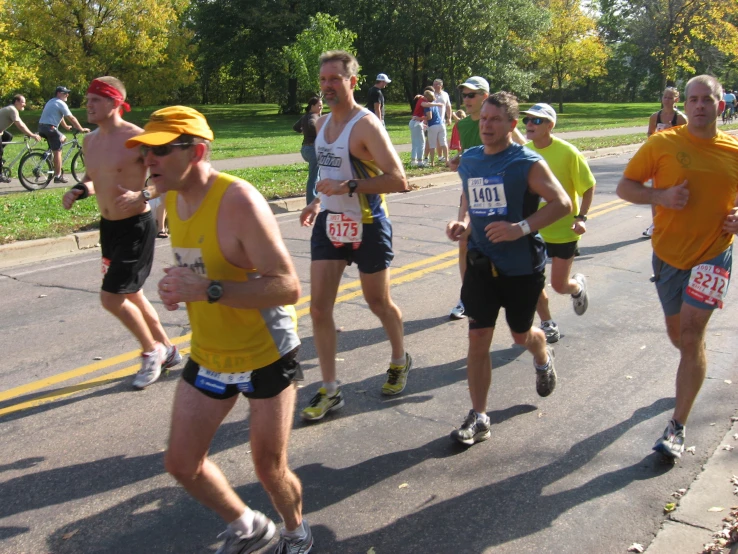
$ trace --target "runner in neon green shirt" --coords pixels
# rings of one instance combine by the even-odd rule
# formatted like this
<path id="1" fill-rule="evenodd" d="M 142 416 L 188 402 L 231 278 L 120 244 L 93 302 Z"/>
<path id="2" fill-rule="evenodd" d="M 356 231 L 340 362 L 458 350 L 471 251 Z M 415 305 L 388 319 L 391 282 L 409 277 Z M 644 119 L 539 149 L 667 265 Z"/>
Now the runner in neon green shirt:
<path id="1" fill-rule="evenodd" d="M 551 285 L 557 293 L 571 295 L 575 314 L 580 315 L 584 314 L 588 306 L 587 285 L 585 275 L 578 273 L 571 276 L 573 260 L 578 253 L 578 241 L 582 234 L 586 232 L 586 215 L 590 207 L 595 191 L 595 179 L 584 157 L 572 144 L 551 135 L 556 122 L 556 112 L 549 104 L 539 103 L 523 113 L 527 139 L 531 140 L 525 145 L 543 157 L 571 199 L 573 207 L 570 214 L 551 225 L 538 231 L 546 243 L 548 255 L 552 259 L 551 272 Z M 537 312 L 542 322 L 541 327 L 545 333 L 549 343 L 557 342 L 560 337 L 560 330 L 550 314 L 548 297 L 544 288 L 539 298 Z"/>

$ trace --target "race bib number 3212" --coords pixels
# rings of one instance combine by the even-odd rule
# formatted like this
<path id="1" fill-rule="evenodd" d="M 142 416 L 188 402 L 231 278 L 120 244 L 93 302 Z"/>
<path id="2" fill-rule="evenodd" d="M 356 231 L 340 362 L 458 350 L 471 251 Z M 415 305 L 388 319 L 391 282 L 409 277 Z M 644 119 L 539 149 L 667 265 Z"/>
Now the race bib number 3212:
<path id="1" fill-rule="evenodd" d="M 489 177 L 468 178 L 469 211 L 472 215 L 484 217 L 498 215 L 506 215 L 508 211 L 507 204 L 502 176 L 492 176 Z"/>

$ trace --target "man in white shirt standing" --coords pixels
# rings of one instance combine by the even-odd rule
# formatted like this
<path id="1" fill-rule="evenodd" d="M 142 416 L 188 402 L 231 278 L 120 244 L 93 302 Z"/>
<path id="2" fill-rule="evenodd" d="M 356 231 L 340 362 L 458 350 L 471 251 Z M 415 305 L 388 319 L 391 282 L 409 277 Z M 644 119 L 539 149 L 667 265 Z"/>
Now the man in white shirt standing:
<path id="1" fill-rule="evenodd" d="M 439 109 L 441 115 L 441 119 L 443 123 L 440 137 L 437 146 L 438 162 L 445 163 L 448 158 L 447 126 L 451 124 L 451 120 L 452 108 L 449 96 L 443 88 L 443 81 L 440 79 L 434 79 L 433 86 L 436 101 L 444 104 Z"/>

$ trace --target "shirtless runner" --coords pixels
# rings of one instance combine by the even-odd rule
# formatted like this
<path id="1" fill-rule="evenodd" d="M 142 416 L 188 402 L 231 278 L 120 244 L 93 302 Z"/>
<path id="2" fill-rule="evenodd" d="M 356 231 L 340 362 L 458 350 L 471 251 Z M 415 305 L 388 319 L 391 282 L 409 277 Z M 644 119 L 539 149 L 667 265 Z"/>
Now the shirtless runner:
<path id="1" fill-rule="evenodd" d="M 154 186 L 149 190 L 145 187 L 146 171 L 139 152 L 125 148 L 125 141 L 142 133 L 141 128 L 122 119 L 122 111 L 131 111 L 125 100 L 126 92 L 122 82 L 114 77 L 106 76 L 93 80 L 86 94 L 88 121 L 98 125 L 98 129 L 85 136 L 83 148 L 86 165 L 86 173 L 81 182 L 70 189 L 63 197 L 63 208 L 70 209 L 76 201 L 95 194 L 101 215 L 100 234 L 103 278 L 101 292 L 101 305 L 120 320 L 136 337 L 142 347 L 142 366 L 132 382 L 135 388 L 142 389 L 157 381 L 162 371 L 178 364 L 183 359 L 177 349 L 169 340 L 161 324 L 157 313 L 141 290 L 153 264 L 156 222 L 148 203 L 149 199 L 157 195 Z"/>

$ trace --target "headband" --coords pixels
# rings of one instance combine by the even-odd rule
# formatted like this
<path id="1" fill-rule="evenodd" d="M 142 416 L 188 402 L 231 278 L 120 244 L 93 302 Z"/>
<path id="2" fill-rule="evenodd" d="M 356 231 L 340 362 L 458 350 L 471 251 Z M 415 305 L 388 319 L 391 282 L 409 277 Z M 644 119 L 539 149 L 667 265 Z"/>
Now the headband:
<path id="1" fill-rule="evenodd" d="M 112 99 L 114 101 L 116 106 L 121 108 L 121 116 L 125 110 L 125 112 L 130 112 L 130 105 L 126 103 L 124 97 L 117 89 L 112 86 L 97 79 L 94 79 L 91 83 L 87 91 L 89 93 Z"/>

